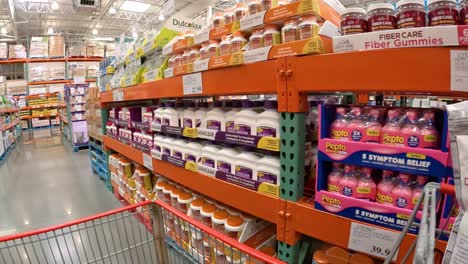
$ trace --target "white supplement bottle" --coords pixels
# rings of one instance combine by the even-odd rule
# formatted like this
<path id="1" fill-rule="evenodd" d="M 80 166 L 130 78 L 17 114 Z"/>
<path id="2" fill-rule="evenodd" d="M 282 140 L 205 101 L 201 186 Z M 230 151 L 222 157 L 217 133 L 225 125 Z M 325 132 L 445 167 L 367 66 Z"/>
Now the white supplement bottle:
<path id="1" fill-rule="evenodd" d="M 254 104 L 250 101 L 246 100 L 242 102 L 242 110 L 239 111 L 235 116 L 235 134 L 250 135 L 256 135 L 256 130 L 255 132 L 256 124 L 257 114 L 258 113 L 253 110 Z"/>
<path id="2" fill-rule="evenodd" d="M 178 112 L 175 108 L 175 106 L 174 102 L 167 102 L 166 105 L 166 107 L 163 112 L 162 117 L 162 125 L 167 126 L 173 126 L 178 127 L 179 125 L 179 116 Z"/>
<path id="3" fill-rule="evenodd" d="M 247 151 L 242 151 L 239 155 L 235 156 L 234 161 L 234 174 L 239 177 L 248 179 L 252 179 L 256 180 L 257 172 L 257 167 L 258 161 L 261 157 L 255 153 Z"/>
<path id="4" fill-rule="evenodd" d="M 220 171 L 227 173 L 234 174 L 234 163 L 235 155 L 236 157 L 239 153 L 236 149 L 232 148 L 226 146 L 218 152 L 216 167 L 217 170 Z"/>
<path id="5" fill-rule="evenodd" d="M 232 106 L 230 110 L 226 112 L 225 117 L 225 128 L 226 132 L 231 133 L 235 133 L 235 120 L 236 114 L 240 112 L 241 108 L 241 101 L 235 100 L 236 101 L 232 101 Z"/>
<path id="6" fill-rule="evenodd" d="M 220 101 L 216 101 L 215 103 L 214 101 L 213 107 L 206 113 L 205 117 L 202 122 L 201 127 L 203 128 L 215 130 L 220 131 L 225 131 L 225 116 L 224 112 L 222 108 L 222 104 Z"/>
<path id="7" fill-rule="evenodd" d="M 185 161 L 189 161 L 197 163 L 198 159 L 199 160 L 201 153 L 202 146 L 200 143 L 196 142 L 189 142 L 185 147 L 185 153 L 184 159 Z"/>
<path id="8" fill-rule="evenodd" d="M 208 110 L 208 103 L 206 102 L 200 102 L 199 101 L 197 110 L 195 112 L 195 126 L 193 127 L 200 127 L 201 125 L 202 120 L 204 119 Z"/>
<path id="9" fill-rule="evenodd" d="M 164 139 L 162 141 L 162 153 L 163 155 L 172 156 L 173 152 L 174 142 L 175 140 L 172 138 L 168 137 L 164 137 Z"/>
<path id="10" fill-rule="evenodd" d="M 164 140 L 165 137 L 164 137 L 160 135 L 156 135 L 154 138 L 154 146 L 153 148 L 155 153 L 162 154 L 162 151 Z"/>
<path id="11" fill-rule="evenodd" d="M 158 108 L 155 110 L 154 111 L 154 123 L 160 125 L 162 124 L 162 119 L 163 113 L 165 109 L 165 105 L 164 103 L 160 103 Z"/>
<path id="12" fill-rule="evenodd" d="M 280 138 L 280 115 L 277 110 L 278 106 L 277 101 L 265 101 L 265 111 L 259 114 L 258 115 L 256 121 L 256 136 L 264 136 L 275 137 Z"/>
<path id="13" fill-rule="evenodd" d="M 264 157 L 258 160 L 257 173 L 257 175 L 256 180 L 260 182 L 266 182 L 271 183 L 277 185 L 279 184 L 280 170 L 280 159 L 277 157 L 269 155 L 265 155 Z"/>
<path id="14" fill-rule="evenodd" d="M 188 143 L 188 141 L 183 139 L 178 139 L 174 141 L 173 154 L 172 156 L 179 159 L 184 159 L 185 154 L 185 150 Z"/>
<path id="15" fill-rule="evenodd" d="M 182 118 L 181 123 L 182 127 L 193 128 L 195 127 L 196 121 L 195 114 L 194 103 L 192 102 L 186 102 L 185 105 L 186 108 L 182 111 L 181 120 Z"/>
<path id="16" fill-rule="evenodd" d="M 177 102 L 176 105 L 176 110 L 178 113 L 178 125 L 179 127 L 183 127 L 183 112 L 185 108 L 185 106 L 183 102 Z"/>
<path id="17" fill-rule="evenodd" d="M 201 148 L 201 153 L 199 163 L 207 167 L 215 169 L 218 155 L 218 153 L 221 149 L 219 146 L 215 145 L 207 145 Z"/>

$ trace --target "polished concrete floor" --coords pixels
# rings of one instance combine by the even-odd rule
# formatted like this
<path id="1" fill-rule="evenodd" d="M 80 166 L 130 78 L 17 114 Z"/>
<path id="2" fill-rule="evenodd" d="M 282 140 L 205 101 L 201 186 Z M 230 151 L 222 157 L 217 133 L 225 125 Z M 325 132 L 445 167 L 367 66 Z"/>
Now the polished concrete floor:
<path id="1" fill-rule="evenodd" d="M 74 153 L 69 144 L 55 131 L 44 129 L 23 133 L 22 139 L 0 164 L 0 236 L 41 228 L 96 214 L 104 211 L 120 207 L 120 203 L 116 199 L 105 187 L 99 177 L 91 172 L 88 150 L 82 150 Z"/>

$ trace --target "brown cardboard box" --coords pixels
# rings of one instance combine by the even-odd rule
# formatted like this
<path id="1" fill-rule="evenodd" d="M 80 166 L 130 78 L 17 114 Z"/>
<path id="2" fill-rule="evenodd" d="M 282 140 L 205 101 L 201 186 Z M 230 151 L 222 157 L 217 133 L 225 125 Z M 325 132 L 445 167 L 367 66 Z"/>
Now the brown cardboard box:
<path id="1" fill-rule="evenodd" d="M 48 41 L 49 47 L 49 57 L 64 57 L 65 55 L 65 47 L 64 38 L 61 36 L 51 36 Z"/>

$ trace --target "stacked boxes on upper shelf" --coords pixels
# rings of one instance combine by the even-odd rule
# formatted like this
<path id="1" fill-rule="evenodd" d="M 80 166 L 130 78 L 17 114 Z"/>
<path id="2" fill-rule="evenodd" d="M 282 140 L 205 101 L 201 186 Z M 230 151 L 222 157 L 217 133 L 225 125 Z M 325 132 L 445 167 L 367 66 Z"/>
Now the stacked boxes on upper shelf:
<path id="1" fill-rule="evenodd" d="M 424 109 L 410 108 L 355 106 L 325 105 L 321 107 L 320 128 L 315 205 L 317 209 L 365 222 L 399 230 L 403 228 L 426 183 L 431 182 L 446 182 L 451 170 L 449 165 L 447 118 L 445 111 L 437 108 Z M 414 226 L 409 232 L 417 232 Z M 422 217 L 420 211 L 416 218 Z M 437 209 L 441 208 L 440 203 Z"/>
<path id="2" fill-rule="evenodd" d="M 71 140 L 73 147 L 79 147 L 88 145 L 88 136 L 87 125 L 85 117 L 85 95 L 88 88 L 88 84 L 67 84 L 65 87 L 65 98 L 67 105 L 67 111 L 69 116 L 68 121 L 69 130 L 71 135 Z"/>

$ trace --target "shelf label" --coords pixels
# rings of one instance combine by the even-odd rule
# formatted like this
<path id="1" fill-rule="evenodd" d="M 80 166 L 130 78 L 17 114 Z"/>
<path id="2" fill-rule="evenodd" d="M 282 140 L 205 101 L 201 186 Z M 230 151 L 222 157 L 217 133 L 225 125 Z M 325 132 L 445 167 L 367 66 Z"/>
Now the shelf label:
<path id="1" fill-rule="evenodd" d="M 268 47 L 264 47 L 247 51 L 244 52 L 244 62 L 245 64 L 268 60 L 268 56 L 272 46 L 266 46 Z"/>
<path id="2" fill-rule="evenodd" d="M 162 48 L 162 53 L 163 55 L 167 55 L 171 53 L 172 53 L 173 49 L 173 43 L 169 43 Z"/>
<path id="3" fill-rule="evenodd" d="M 78 77 L 74 77 L 74 84 L 84 84 L 86 83 L 85 78 L 84 76 L 76 76 Z"/>
<path id="4" fill-rule="evenodd" d="M 168 68 L 164 70 L 164 78 L 166 78 L 173 77 L 174 75 L 174 71 L 172 67 L 170 68 Z"/>
<path id="5" fill-rule="evenodd" d="M 193 73 L 195 74 L 191 74 L 185 75 L 183 77 L 183 94 L 185 95 L 200 94 L 203 92 L 202 81 L 202 74 L 200 73 Z"/>
<path id="6" fill-rule="evenodd" d="M 450 55 L 451 87 L 451 91 L 461 91 L 465 92 L 468 91 L 468 50 L 450 50 Z"/>
<path id="7" fill-rule="evenodd" d="M 118 90 L 114 90 L 113 93 L 113 101 L 124 101 L 124 95 L 123 90 L 119 89 Z"/>
<path id="8" fill-rule="evenodd" d="M 210 30 L 205 30 L 205 31 L 197 33 L 194 37 L 194 44 L 201 44 L 201 43 L 209 40 L 209 38 Z"/>
<path id="9" fill-rule="evenodd" d="M 193 63 L 193 70 L 194 72 L 198 72 L 208 70 L 208 67 L 210 59 L 205 59 L 203 60 L 198 60 Z"/>
<path id="10" fill-rule="evenodd" d="M 153 169 L 152 156 L 148 154 L 144 153 L 143 154 L 143 165 L 147 168 L 152 171 Z"/>
<path id="11" fill-rule="evenodd" d="M 257 26 L 262 25 L 263 25 L 264 21 L 264 16 L 265 18 L 266 11 L 263 11 L 256 14 L 248 16 L 242 17 L 240 20 L 240 30 L 245 30 L 250 29 Z"/>
<path id="12" fill-rule="evenodd" d="M 372 226 L 360 224 L 352 221 L 348 245 L 349 249 L 362 252 L 371 255 L 382 258 L 386 258 L 390 253 L 393 246 L 396 242 L 400 232 L 396 232 L 378 228 Z M 398 250 L 392 260 L 395 261 L 398 255 Z"/>

